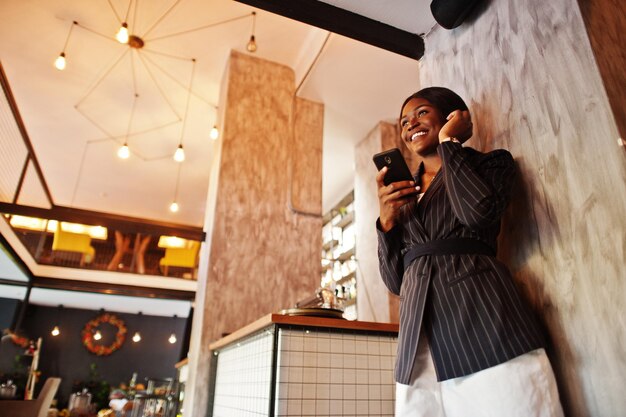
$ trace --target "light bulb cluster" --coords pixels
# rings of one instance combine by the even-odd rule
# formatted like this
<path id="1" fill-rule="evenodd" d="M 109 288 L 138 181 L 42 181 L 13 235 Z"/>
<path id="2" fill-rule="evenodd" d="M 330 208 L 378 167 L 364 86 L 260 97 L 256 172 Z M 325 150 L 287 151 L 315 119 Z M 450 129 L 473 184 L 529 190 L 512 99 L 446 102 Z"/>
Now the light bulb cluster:
<path id="1" fill-rule="evenodd" d="M 51 331 L 51 335 L 54 337 L 60 336 L 61 332 L 59 326 L 55 325 Z M 143 339 L 139 331 L 136 331 L 133 336 L 131 340 L 135 343 L 139 342 Z M 170 344 L 175 344 L 177 341 L 176 333 L 173 330 L 172 332 L 167 340 Z M 103 337 L 102 333 L 97 329 L 92 336 L 93 340 L 100 341 Z M 177 314 L 172 317 L 176 320 Z M 141 311 L 138 315 L 141 316 Z M 59 307 L 60 309 L 63 307 Z"/>
<path id="2" fill-rule="evenodd" d="M 139 37 L 130 34 L 128 23 L 124 20 L 115 35 L 115 39 L 120 43 L 139 49 L 145 44 Z M 62 50 L 54 62 L 54 67 L 60 71 L 66 70 L 67 65 L 66 50 L 73 28 L 79 25 L 77 21 L 73 21 Z M 133 118 L 131 111 L 129 123 L 124 144 L 117 149 L 117 156 L 121 159 L 128 159 L 132 156 L 128 143 L 129 134 L 131 131 L 131 126 Z M 250 52 L 255 52 L 257 48 L 255 37 L 256 11 L 251 12 L 252 22 L 252 29 L 250 39 L 245 48 Z M 176 162 L 181 163 L 186 159 L 185 151 L 183 147 L 181 135 L 181 140 L 172 157 Z M 210 131 L 209 136 L 214 141 L 218 139 L 220 134 L 216 124 L 214 124 Z M 171 212 L 175 213 L 179 211 L 180 207 L 175 198 L 169 208 Z M 189 104 L 189 99 L 191 95 L 191 91 L 193 78 L 193 73 L 192 71 L 187 107 Z M 133 103 L 133 112 L 136 104 L 137 94 L 135 94 L 135 103 Z M 183 136 L 184 134 L 184 124 L 183 122 Z M 193 61 L 195 65 L 195 59 Z"/>

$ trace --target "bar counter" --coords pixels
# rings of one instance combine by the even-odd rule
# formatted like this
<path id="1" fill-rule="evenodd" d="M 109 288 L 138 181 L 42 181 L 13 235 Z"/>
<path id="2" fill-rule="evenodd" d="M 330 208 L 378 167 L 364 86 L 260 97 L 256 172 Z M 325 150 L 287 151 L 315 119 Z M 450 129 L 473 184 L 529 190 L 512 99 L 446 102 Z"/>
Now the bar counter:
<path id="1" fill-rule="evenodd" d="M 351 321 L 335 318 L 268 314 L 210 345 L 212 354 L 209 415 L 216 417 L 261 416 L 329 416 L 393 416 L 395 391 L 393 376 L 398 328 L 398 324 Z"/>

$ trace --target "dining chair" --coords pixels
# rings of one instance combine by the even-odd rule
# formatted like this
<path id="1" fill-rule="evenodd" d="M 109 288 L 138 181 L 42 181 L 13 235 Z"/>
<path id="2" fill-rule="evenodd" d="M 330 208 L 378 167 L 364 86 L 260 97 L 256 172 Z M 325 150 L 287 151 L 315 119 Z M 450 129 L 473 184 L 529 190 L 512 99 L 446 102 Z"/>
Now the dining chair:
<path id="1" fill-rule="evenodd" d="M 50 406 L 61 382 L 61 378 L 47 378 L 47 379 L 36 400 L 4 400 L 0 401 L 0 417 L 47 417 Z"/>

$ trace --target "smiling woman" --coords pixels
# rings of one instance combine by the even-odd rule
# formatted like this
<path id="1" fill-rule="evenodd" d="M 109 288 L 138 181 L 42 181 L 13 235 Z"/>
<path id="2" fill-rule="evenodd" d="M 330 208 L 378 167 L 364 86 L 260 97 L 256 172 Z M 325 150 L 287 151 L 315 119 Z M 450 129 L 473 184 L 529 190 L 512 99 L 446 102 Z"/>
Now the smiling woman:
<path id="1" fill-rule="evenodd" d="M 494 415 L 521 416 L 562 416 L 556 383 L 544 349 L 544 341 L 535 317 L 516 289 L 509 270 L 495 258 L 501 217 L 508 203 L 515 174 L 514 162 L 509 151 L 497 150 L 484 154 L 461 144 L 472 136 L 472 124 L 467 106 L 456 93 L 441 87 L 431 87 L 418 91 L 402 103 L 400 122 L 404 144 L 422 160 L 413 181 L 383 182 L 387 171 L 381 170 L 376 178 L 381 216 L 377 222 L 379 267 L 382 278 L 389 291 L 400 297 L 400 331 L 395 376 L 396 382 L 396 416 L 441 416 L 458 417 L 465 415 L 467 409 L 487 410 Z M 511 390 L 509 385 L 512 380 L 520 381 L 519 389 Z"/>

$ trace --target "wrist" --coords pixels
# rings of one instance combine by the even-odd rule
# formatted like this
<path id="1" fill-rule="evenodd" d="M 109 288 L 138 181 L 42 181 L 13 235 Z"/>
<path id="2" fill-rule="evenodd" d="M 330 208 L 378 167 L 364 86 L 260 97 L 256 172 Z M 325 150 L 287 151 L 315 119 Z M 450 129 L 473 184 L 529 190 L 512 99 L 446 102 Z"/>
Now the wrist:
<path id="1" fill-rule="evenodd" d="M 448 136 L 449 137 L 440 138 L 439 141 L 440 143 L 449 142 L 460 143 L 460 142 L 456 137 L 452 137 Z"/>

